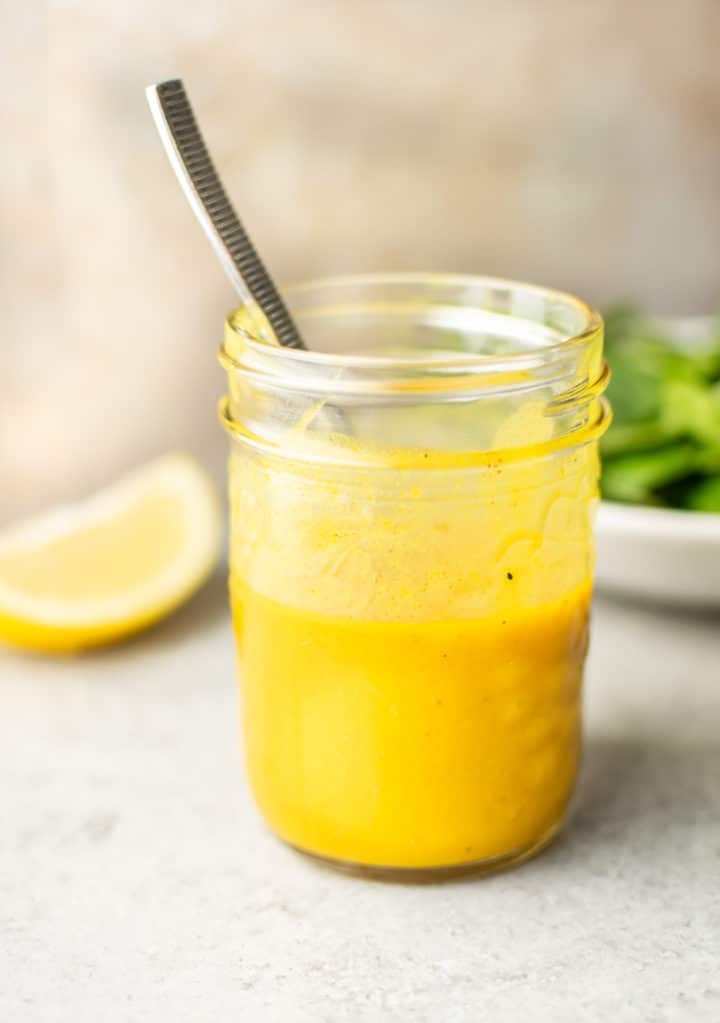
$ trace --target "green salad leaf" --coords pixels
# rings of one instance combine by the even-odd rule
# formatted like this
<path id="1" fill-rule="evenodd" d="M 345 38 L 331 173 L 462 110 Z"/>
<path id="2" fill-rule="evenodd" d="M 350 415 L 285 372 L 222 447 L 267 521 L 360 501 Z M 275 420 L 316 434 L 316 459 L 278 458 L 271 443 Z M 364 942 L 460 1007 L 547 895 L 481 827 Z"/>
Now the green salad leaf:
<path id="1" fill-rule="evenodd" d="M 693 511 L 720 512 L 720 328 L 705 346 L 694 349 L 678 347 L 661 325 L 629 306 L 619 306 L 606 313 L 606 356 L 613 374 L 607 393 L 615 418 L 601 444 L 603 458 L 602 495 L 610 500 L 685 508 Z"/>
<path id="2" fill-rule="evenodd" d="M 720 513 L 720 474 L 698 480 L 688 488 L 685 497 L 685 507 L 691 510 Z"/>

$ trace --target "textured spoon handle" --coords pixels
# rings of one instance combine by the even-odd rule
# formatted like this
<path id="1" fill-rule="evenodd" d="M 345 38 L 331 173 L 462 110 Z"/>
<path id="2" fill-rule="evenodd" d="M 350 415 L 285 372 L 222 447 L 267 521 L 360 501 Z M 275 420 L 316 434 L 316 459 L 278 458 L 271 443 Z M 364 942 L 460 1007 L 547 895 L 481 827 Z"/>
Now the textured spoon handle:
<path id="1" fill-rule="evenodd" d="M 182 82 L 176 79 L 150 86 L 147 90 L 148 101 L 158 130 L 171 164 L 190 204 L 236 288 L 246 301 L 253 299 L 264 315 L 276 339 L 283 347 L 304 348 L 304 343 L 278 291 L 244 229 L 219 179 L 197 124 Z"/>

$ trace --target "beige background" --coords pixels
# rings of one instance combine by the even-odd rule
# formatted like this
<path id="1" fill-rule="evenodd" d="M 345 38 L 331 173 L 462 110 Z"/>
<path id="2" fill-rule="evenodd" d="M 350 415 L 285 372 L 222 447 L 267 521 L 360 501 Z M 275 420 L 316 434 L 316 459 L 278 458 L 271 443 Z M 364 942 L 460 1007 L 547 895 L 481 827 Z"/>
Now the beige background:
<path id="1" fill-rule="evenodd" d="M 226 445 L 215 419 L 215 401 L 224 386 L 214 353 L 232 294 L 175 184 L 146 109 L 143 88 L 149 81 L 184 76 L 214 154 L 247 225 L 281 282 L 321 273 L 395 268 L 488 272 L 562 286 L 601 304 L 626 295 L 662 312 L 710 311 L 720 306 L 720 4 L 715 0 L 475 0 L 214 1 L 0 0 L 0 115 L 7 136 L 0 168 L 0 295 L 4 324 L 0 361 L 0 518 L 81 492 L 141 459 L 171 446 L 190 446 L 220 473 Z"/>

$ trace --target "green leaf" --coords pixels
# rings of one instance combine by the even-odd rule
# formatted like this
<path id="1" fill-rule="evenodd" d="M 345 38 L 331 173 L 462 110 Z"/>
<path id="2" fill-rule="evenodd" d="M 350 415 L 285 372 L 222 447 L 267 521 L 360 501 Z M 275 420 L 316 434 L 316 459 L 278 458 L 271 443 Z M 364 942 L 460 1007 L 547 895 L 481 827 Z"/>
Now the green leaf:
<path id="1" fill-rule="evenodd" d="M 610 499 L 695 508 L 715 501 L 715 485 L 704 490 L 705 479 L 712 480 L 720 473 L 720 320 L 712 343 L 699 349 L 681 350 L 674 346 L 661 325 L 626 304 L 612 308 L 606 316 L 606 355 L 613 374 L 607 394 L 613 409 L 613 423 L 600 444 L 604 463 L 602 482 L 603 493 Z"/>
<path id="2" fill-rule="evenodd" d="M 627 502 L 658 503 L 657 490 L 693 473 L 697 463 L 697 448 L 690 442 L 679 442 L 649 451 L 619 455 L 604 461 L 601 484 L 603 496 L 612 500 Z"/>
<path id="3" fill-rule="evenodd" d="M 702 512 L 720 513 L 720 474 L 714 476 L 710 476 L 700 480 L 687 490 L 685 494 L 684 505 L 687 509 Z"/>
<path id="4" fill-rule="evenodd" d="M 712 386 L 692 380 L 675 378 L 666 380 L 662 389 L 662 400 L 661 421 L 666 433 L 676 436 L 682 435 L 695 439 L 702 444 L 720 444 L 720 386 Z"/>
<path id="5" fill-rule="evenodd" d="M 615 455 L 646 450 L 658 447 L 675 438 L 658 419 L 638 422 L 614 423 L 608 432 L 602 437 L 600 446 L 603 457 L 607 458 Z"/>

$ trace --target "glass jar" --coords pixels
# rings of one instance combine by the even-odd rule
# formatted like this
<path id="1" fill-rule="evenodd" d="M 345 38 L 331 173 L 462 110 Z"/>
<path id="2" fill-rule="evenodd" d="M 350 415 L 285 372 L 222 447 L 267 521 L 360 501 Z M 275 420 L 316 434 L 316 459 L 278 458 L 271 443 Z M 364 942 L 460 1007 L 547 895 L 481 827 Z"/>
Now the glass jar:
<path id="1" fill-rule="evenodd" d="M 597 494 L 598 438 L 607 425 L 601 316 L 570 295 L 528 285 L 478 277 L 397 274 L 330 279 L 291 288 L 285 296 L 310 350 L 285 350 L 262 340 L 246 307 L 229 315 L 221 357 L 230 385 L 220 413 L 230 433 L 231 597 L 239 652 L 246 756 L 252 790 L 270 829 L 295 848 L 336 865 L 380 876 L 422 879 L 474 870 L 486 872 L 523 860 L 545 846 L 560 828 L 572 793 L 580 751 L 580 701 L 593 567 L 592 519 Z"/>

